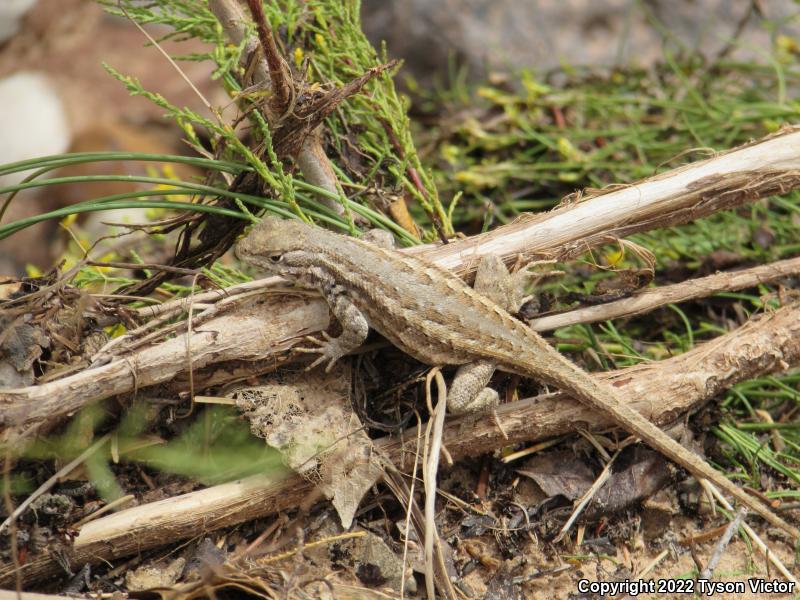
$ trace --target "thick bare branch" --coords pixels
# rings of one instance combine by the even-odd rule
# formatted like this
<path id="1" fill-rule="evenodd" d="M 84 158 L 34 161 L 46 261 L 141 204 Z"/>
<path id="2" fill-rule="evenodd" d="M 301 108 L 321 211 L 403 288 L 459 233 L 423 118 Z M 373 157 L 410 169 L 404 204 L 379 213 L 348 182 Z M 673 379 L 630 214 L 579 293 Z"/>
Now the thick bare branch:
<path id="1" fill-rule="evenodd" d="M 425 253 L 426 257 L 443 266 L 461 273 L 474 271 L 481 256 L 491 254 L 513 258 L 517 256 L 565 259 L 578 255 L 590 248 L 635 233 L 688 222 L 774 194 L 783 194 L 800 187 L 800 127 L 792 127 L 715 157 L 679 168 L 636 183 L 588 195 L 580 202 L 566 203 L 549 213 L 522 218 L 509 225 L 466 240 L 446 245 L 417 247 L 412 251 Z"/>
<path id="2" fill-rule="evenodd" d="M 136 353 L 116 359 L 105 365 L 85 370 L 63 379 L 25 388 L 0 391 L 0 444 L 11 444 L 36 432 L 42 424 L 52 422 L 76 412 L 91 402 L 168 381 L 187 369 L 189 352 L 193 368 L 199 369 L 212 364 L 270 358 L 273 369 L 288 361 L 288 349 L 305 335 L 326 328 L 329 321 L 328 309 L 323 301 L 315 299 L 277 297 L 273 295 L 251 301 L 232 313 L 210 320 L 194 331 L 187 346 L 186 335 L 178 336 Z"/>

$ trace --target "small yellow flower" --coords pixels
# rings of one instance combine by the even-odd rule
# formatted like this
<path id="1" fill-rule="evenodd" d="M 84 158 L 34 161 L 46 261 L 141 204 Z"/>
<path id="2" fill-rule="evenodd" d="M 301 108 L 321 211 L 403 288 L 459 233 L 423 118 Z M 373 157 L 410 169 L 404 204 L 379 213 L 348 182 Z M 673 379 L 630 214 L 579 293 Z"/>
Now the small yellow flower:
<path id="1" fill-rule="evenodd" d="M 611 251 L 606 254 L 606 259 L 607 263 L 611 266 L 616 266 L 620 264 L 623 260 L 625 256 L 624 252 L 620 250 Z"/>
<path id="2" fill-rule="evenodd" d="M 581 162 L 585 161 L 585 157 L 584 153 L 574 146 L 568 139 L 562 137 L 557 140 L 557 147 L 559 152 L 563 158 L 570 161 Z"/>
<path id="3" fill-rule="evenodd" d="M 127 330 L 125 326 L 118 322 L 117 324 L 110 326 L 104 328 L 105 333 L 111 338 L 116 338 L 124 334 Z"/>
<path id="4" fill-rule="evenodd" d="M 779 35 L 776 39 L 776 46 L 778 50 L 791 54 L 800 54 L 800 42 L 796 38 L 784 35 Z"/>
<path id="5" fill-rule="evenodd" d="M 76 221 L 78 217 L 78 213 L 74 213 L 74 214 L 67 215 L 64 219 L 62 219 L 61 223 L 63 227 L 67 228 L 73 225 Z"/>

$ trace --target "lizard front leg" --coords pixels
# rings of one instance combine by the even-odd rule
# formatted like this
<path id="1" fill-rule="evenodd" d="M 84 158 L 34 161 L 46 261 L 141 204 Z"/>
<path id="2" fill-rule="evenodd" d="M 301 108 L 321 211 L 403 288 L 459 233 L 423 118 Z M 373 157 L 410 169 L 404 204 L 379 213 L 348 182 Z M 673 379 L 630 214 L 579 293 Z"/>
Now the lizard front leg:
<path id="1" fill-rule="evenodd" d="M 327 360 L 325 371 L 329 372 L 339 359 L 362 345 L 366 339 L 369 331 L 369 325 L 365 316 L 350 299 L 343 288 L 331 282 L 317 287 L 328 304 L 331 311 L 342 327 L 342 333 L 336 338 L 331 337 L 327 332 L 322 331 L 323 340 L 308 335 L 307 340 L 319 346 L 315 348 L 295 348 L 299 352 L 321 354 L 318 358 L 306 368 L 310 370 Z"/>
<path id="2" fill-rule="evenodd" d="M 306 275 L 297 280 L 305 287 L 316 288 L 326 300 L 332 313 L 342 326 L 342 333 L 334 339 L 326 332 L 322 332 L 323 340 L 309 335 L 307 341 L 317 344 L 317 348 L 295 348 L 299 352 L 321 354 L 318 358 L 308 366 L 308 371 L 326 360 L 329 361 L 324 370 L 328 373 L 340 358 L 362 345 L 368 336 L 369 325 L 365 316 L 348 297 L 345 289 L 319 269 L 312 268 Z M 364 234 L 363 239 L 377 246 L 389 249 L 393 249 L 393 238 L 389 232 L 378 229 L 373 229 Z"/>

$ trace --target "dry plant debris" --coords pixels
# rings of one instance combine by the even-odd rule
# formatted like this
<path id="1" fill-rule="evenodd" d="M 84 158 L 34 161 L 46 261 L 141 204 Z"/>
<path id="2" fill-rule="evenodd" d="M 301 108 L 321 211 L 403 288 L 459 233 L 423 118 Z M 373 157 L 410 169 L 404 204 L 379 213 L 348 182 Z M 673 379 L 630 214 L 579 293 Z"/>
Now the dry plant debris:
<path id="1" fill-rule="evenodd" d="M 256 387 L 241 387 L 228 392 L 250 423 L 252 432 L 281 453 L 288 467 L 314 484 L 329 498 L 337 511 L 343 528 L 349 529 L 363 497 L 383 475 L 383 464 L 358 417 L 353 411 L 350 397 L 351 381 L 350 368 L 343 366 L 326 373 L 305 374 L 296 377 L 284 376 L 278 381 L 266 381 Z"/>
<path id="2" fill-rule="evenodd" d="M 480 254 L 500 251 L 509 264 L 542 257 L 555 264 L 531 313 L 535 328 L 563 327 L 555 341 L 610 371 L 603 374 L 658 423 L 668 423 L 733 388 L 723 402 L 724 421 L 704 410 L 692 423 L 711 459 L 772 494 L 777 507 L 792 516 L 798 375 L 785 370 L 799 359 L 793 226 L 796 230 L 799 130 L 745 115 L 740 133 L 756 140 L 730 152 L 652 177 L 664 120 L 672 148 L 687 149 L 686 131 L 711 137 L 728 108 L 687 107 L 681 96 L 641 120 L 641 143 L 632 151 L 617 103 L 612 116 L 622 133 L 595 131 L 601 110 L 591 103 L 584 114 L 575 98 L 598 100 L 597 88 L 614 80 L 575 82 L 573 96 L 523 75 L 524 95 L 492 83 L 480 91 L 487 105 L 435 139 L 428 151 L 442 151 L 434 172 L 422 167 L 389 75 L 395 66 L 363 48 L 351 10 L 320 1 L 303 5 L 293 29 L 281 22 L 280 3 L 249 2 L 257 35 L 245 26 L 187 24 L 188 30 L 220 38 L 221 74 L 238 102 L 237 131 L 153 98 L 184 126 L 193 146 L 218 161 L 233 148 L 248 168 L 209 174 L 202 206 L 233 211 L 257 197 L 252 208 L 304 214 L 351 230 L 367 221 L 388 227 L 408 243 L 448 236 L 454 227 L 477 232 L 494 219 L 511 222 L 481 236 L 412 250 L 468 276 Z M 24 583 L 73 578 L 61 591 L 168 588 L 170 597 L 190 598 L 236 590 L 261 597 L 394 597 L 402 586 L 411 595 L 426 568 L 420 555 L 419 483 L 410 494 L 417 435 L 415 410 L 423 412 L 420 370 L 375 339 L 350 365 L 329 375 L 285 373 L 300 362 L 291 348 L 306 336 L 330 327 L 327 310 L 316 298 L 252 281 L 220 258 L 243 229 L 248 212 L 171 217 L 142 229 L 163 234 L 180 231 L 173 252 L 158 249 L 147 263 L 133 253 L 99 261 L 89 253 L 57 273 L 0 284 L 0 389 L 0 423 L 6 471 L 17 501 L 25 499 L 24 484 L 43 481 L 69 458 L 77 457 L 11 521 L 13 548 L 1 542 L 0 582 L 13 586 L 16 563 Z M 573 593 L 577 578 L 667 577 L 716 563 L 716 571 L 758 572 L 742 541 L 720 540 L 719 515 L 706 514 L 706 494 L 688 484 L 658 492 L 673 476 L 660 458 L 634 446 L 615 458 L 603 487 L 591 490 L 607 454 L 618 447 L 612 434 L 575 438 L 576 425 L 608 427 L 565 397 L 549 395 L 518 401 L 536 385 L 499 377 L 510 402 L 497 412 L 502 428 L 474 418 L 451 422 L 444 427 L 444 449 L 462 462 L 441 475 L 435 507 L 443 558 L 437 574 L 441 594 L 454 594 L 440 579 L 457 573 L 459 594 L 540 597 Z M 278 470 L 219 484 L 232 473 L 251 475 L 240 463 L 262 464 L 264 449 L 239 443 L 254 436 L 279 451 L 294 475 Z M 548 202 L 581 185 L 599 187 L 613 180 L 628 184 L 567 198 L 555 212 L 511 221 L 546 195 Z M 715 267 L 763 262 L 762 266 L 665 285 L 665 256 L 681 274 L 704 275 Z M 457 185 L 470 192 L 462 211 L 444 211 L 433 183 L 437 176 L 443 190 Z M 510 447 L 547 438 L 524 466 L 495 460 Z M 750 237 L 727 254 L 702 236 L 746 228 Z M 391 462 L 399 469 L 388 488 L 409 504 L 411 527 L 406 524 L 406 508 L 375 485 Z M 754 543 L 785 563 L 792 558 L 772 531 Z M 588 490 L 592 496 L 561 543 L 548 545 Z M 192 403 L 201 393 L 232 399 L 240 414 Z M 215 138 L 212 153 L 192 133 L 202 123 Z M 630 94 L 653 83 L 640 73 L 633 73 Z M 215 536 L 178 549 L 173 542 L 202 534 Z M 744 140 L 733 135 L 713 144 L 726 150 Z M 118 74 L 133 93 L 148 95 L 134 80 Z M 218 471 L 198 472 L 207 454 Z M 213 452 L 225 444 L 240 461 Z M 715 82 L 703 91 L 716 99 L 721 93 Z M 316 498 L 319 491 L 329 498 L 337 514 Z M 572 127 L 590 132 L 571 143 Z M 562 314 L 541 315 L 554 301 Z M 592 330 L 586 322 L 617 318 Z M 567 311 L 574 302 L 599 305 Z M 667 226 L 705 219 L 664 233 Z M 692 74 L 702 90 L 702 70 Z M 676 549 L 687 539 L 694 550 Z"/>

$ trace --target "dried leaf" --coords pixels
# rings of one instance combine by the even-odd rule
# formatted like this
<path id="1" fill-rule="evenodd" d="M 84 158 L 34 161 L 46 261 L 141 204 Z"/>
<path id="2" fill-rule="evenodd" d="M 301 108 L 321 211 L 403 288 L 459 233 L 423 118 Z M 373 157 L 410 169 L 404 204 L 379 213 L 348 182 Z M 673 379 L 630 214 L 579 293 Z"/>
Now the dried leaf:
<path id="1" fill-rule="evenodd" d="M 0 388 L 24 387 L 34 383 L 33 363 L 42 356 L 43 349 L 49 346 L 50 341 L 40 328 L 21 321 L 18 319 L 9 323 L 0 320 L 0 329 L 3 333 L 0 345 Z"/>
<path id="2" fill-rule="evenodd" d="M 265 439 L 269 445 L 280 452 L 289 468 L 315 482 L 332 502 L 340 517 L 343 527 L 349 528 L 361 499 L 383 474 L 383 466 L 349 401 L 350 379 L 349 369 L 343 366 L 335 368 L 331 373 L 303 375 L 295 381 L 287 381 L 285 376 L 281 381 L 237 390 L 231 395 L 249 420 L 254 434 Z"/>

